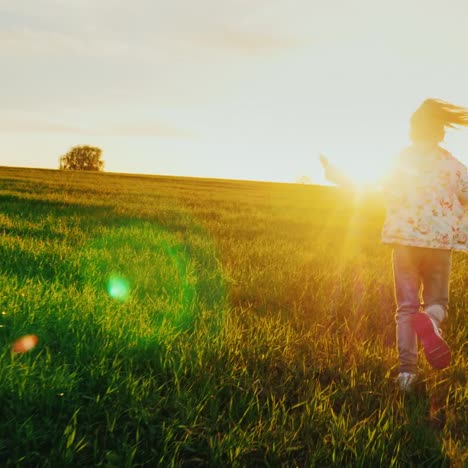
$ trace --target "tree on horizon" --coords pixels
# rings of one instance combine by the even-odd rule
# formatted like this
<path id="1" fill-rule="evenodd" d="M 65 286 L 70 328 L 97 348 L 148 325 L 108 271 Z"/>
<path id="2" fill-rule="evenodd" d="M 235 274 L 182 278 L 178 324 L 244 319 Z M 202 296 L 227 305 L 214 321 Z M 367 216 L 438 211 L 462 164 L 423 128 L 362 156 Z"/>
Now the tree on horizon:
<path id="1" fill-rule="evenodd" d="M 302 176 L 301 176 L 296 179 L 296 183 L 299 184 L 312 184 L 312 181 L 310 177 L 305 175 L 304 175 Z"/>
<path id="2" fill-rule="evenodd" d="M 102 171 L 104 167 L 104 161 L 101 159 L 102 155 L 102 149 L 98 147 L 87 145 L 79 145 L 70 149 L 66 154 L 61 156 L 59 162 L 59 170 L 71 170 L 94 171 Z"/>

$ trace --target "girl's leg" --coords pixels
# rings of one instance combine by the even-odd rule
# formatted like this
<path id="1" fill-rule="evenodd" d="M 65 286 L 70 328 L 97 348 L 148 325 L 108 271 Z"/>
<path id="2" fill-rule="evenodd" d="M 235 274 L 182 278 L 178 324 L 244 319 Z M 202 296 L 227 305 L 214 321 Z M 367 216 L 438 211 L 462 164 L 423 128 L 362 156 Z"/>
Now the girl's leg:
<path id="1" fill-rule="evenodd" d="M 449 299 L 449 279 L 451 267 L 451 251 L 439 249 L 426 249 L 423 261 L 421 271 L 423 287 L 423 291 L 424 311 L 431 317 L 438 327 L 447 314 Z"/>
<path id="2" fill-rule="evenodd" d="M 417 248 L 406 246 L 395 246 L 393 252 L 393 266 L 396 300 L 397 304 L 396 325 L 397 344 L 399 353 L 400 368 L 400 372 L 404 372 L 417 373 L 417 344 L 416 335 L 412 325 L 412 319 L 414 314 L 418 313 L 420 306 L 419 292 L 421 283 L 418 262 Z"/>
<path id="3" fill-rule="evenodd" d="M 445 317 L 447 313 L 449 294 L 449 280 L 451 261 L 451 255 L 450 251 L 438 249 L 424 249 L 421 265 L 421 272 L 423 283 L 424 313 L 415 314 L 413 324 L 416 332 L 422 343 L 426 357 L 431 366 L 437 369 L 442 369 L 450 365 L 451 354 L 449 347 L 442 337 L 439 328 L 440 323 Z"/>

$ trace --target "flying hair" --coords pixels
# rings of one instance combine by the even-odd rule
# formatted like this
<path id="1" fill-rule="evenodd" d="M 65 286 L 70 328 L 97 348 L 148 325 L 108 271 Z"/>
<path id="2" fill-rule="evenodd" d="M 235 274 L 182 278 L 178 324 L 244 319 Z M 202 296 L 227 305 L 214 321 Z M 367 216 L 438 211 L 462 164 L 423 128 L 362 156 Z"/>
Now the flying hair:
<path id="1" fill-rule="evenodd" d="M 411 123 L 410 136 L 413 141 L 428 141 L 439 142 L 443 140 L 445 135 L 446 128 L 454 128 L 458 126 L 468 127 L 468 108 L 455 105 L 442 100 L 430 98 L 424 101 L 419 108 L 415 111 L 411 117 Z"/>

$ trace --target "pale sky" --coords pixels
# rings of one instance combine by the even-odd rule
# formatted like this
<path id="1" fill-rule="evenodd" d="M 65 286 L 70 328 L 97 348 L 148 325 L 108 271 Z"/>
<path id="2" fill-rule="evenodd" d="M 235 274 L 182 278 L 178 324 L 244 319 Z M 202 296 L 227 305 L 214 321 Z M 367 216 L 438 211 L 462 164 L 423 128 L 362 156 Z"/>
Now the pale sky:
<path id="1" fill-rule="evenodd" d="M 58 158 L 74 145 L 91 144 L 102 148 L 106 171 L 118 172 L 294 182 L 300 176 L 309 176 L 313 183 L 325 182 L 317 158 L 321 151 L 343 169 L 373 177 L 383 170 L 390 156 L 408 143 L 408 118 L 425 98 L 435 97 L 468 107 L 468 0 L 322 0 L 0 0 L 0 165 L 49 168 L 58 168 Z M 446 147 L 467 165 L 468 161 L 468 129 L 448 134 Z"/>

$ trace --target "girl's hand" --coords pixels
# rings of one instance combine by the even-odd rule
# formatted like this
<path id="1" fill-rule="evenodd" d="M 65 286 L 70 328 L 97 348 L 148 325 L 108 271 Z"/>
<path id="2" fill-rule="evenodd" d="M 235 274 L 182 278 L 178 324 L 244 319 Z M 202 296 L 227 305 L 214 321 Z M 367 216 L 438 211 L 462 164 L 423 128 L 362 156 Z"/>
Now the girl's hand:
<path id="1" fill-rule="evenodd" d="M 350 178 L 346 176 L 343 172 L 329 162 L 329 160 L 321 153 L 319 157 L 321 165 L 324 169 L 325 177 L 328 181 L 336 184 L 344 188 L 353 188 L 353 183 Z"/>
<path id="2" fill-rule="evenodd" d="M 320 162 L 323 168 L 326 169 L 329 165 L 330 164 L 327 158 L 322 154 L 320 154 L 319 157 Z"/>

